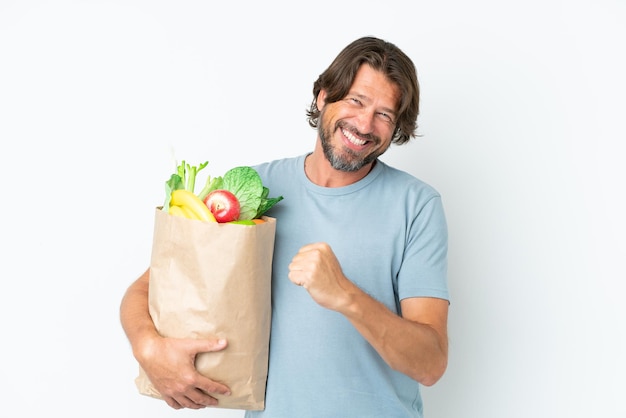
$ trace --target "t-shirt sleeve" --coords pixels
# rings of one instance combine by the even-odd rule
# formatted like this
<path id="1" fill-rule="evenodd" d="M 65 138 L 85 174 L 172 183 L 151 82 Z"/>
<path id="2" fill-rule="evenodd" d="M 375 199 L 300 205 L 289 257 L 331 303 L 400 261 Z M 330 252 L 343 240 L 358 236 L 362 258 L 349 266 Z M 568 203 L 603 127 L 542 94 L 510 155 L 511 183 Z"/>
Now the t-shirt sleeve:
<path id="1" fill-rule="evenodd" d="M 434 297 L 449 300 L 449 293 L 447 285 L 447 268 L 448 236 L 447 225 L 441 197 L 437 195 L 428 200 L 418 211 L 411 224 L 401 268 L 398 275 L 398 295 L 400 300 L 411 297 Z"/>

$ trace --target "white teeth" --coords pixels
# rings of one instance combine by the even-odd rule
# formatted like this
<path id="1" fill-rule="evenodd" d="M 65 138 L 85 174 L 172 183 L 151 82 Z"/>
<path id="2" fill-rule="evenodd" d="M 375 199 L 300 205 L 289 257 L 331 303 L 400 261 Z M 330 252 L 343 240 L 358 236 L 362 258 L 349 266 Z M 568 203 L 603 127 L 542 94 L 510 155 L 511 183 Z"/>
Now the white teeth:
<path id="1" fill-rule="evenodd" d="M 359 139 L 346 130 L 342 130 L 343 134 L 348 138 L 350 142 L 356 145 L 361 146 L 365 144 L 367 142 Z"/>

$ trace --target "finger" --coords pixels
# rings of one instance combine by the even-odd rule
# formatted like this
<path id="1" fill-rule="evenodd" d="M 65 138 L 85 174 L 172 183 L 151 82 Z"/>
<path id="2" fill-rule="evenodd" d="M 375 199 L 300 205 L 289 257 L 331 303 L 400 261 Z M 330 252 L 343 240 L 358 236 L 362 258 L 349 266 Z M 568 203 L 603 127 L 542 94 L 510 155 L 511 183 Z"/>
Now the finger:
<path id="1" fill-rule="evenodd" d="M 227 386 L 218 382 L 213 381 L 208 378 L 203 377 L 198 383 L 197 388 L 202 397 L 200 403 L 204 403 L 210 398 L 211 398 L 210 394 L 218 394 L 228 396 L 231 394 L 230 388 Z"/>
<path id="2" fill-rule="evenodd" d="M 198 389 L 194 394 L 190 395 L 189 397 L 191 401 L 198 405 L 207 406 L 214 406 L 218 404 L 218 400 L 212 396 L 209 395 Z"/>
<path id="3" fill-rule="evenodd" d="M 207 405 L 199 404 L 188 398 L 185 398 L 185 400 L 181 401 L 183 407 L 189 409 L 196 409 L 194 410 L 205 408 L 206 406 Z"/>
<path id="4" fill-rule="evenodd" d="M 290 281 L 294 284 L 298 286 L 303 286 L 304 284 L 305 283 L 297 279 L 290 279 Z"/>
<path id="5" fill-rule="evenodd" d="M 288 277 L 291 282 L 299 286 L 303 286 L 302 285 L 301 275 L 299 270 L 290 270 L 288 274 Z"/>
<path id="6" fill-rule="evenodd" d="M 212 380 L 210 376 L 206 376 L 199 372 L 197 375 L 192 389 L 195 391 L 195 396 L 191 398 L 198 401 L 203 404 L 213 397 L 211 395 L 215 394 L 227 396 L 231 396 L 231 391 L 228 386 L 218 381 Z M 193 392 L 188 391 L 184 393 L 189 397 Z"/>
<path id="7" fill-rule="evenodd" d="M 176 410 L 182 409 L 184 407 L 174 399 L 170 397 L 165 397 L 163 398 L 167 405 Z"/>
<path id="8" fill-rule="evenodd" d="M 190 409 L 194 409 L 194 410 L 206 408 L 206 405 L 204 405 L 198 404 L 190 400 L 186 402 L 185 408 Z"/>
<path id="9" fill-rule="evenodd" d="M 199 390 L 195 389 L 194 390 L 186 392 L 186 395 L 182 395 L 174 400 L 180 405 L 180 408 L 175 408 L 178 409 L 186 408 L 189 409 L 201 409 L 207 406 L 217 404 L 217 399 L 214 398 L 206 394 Z"/>

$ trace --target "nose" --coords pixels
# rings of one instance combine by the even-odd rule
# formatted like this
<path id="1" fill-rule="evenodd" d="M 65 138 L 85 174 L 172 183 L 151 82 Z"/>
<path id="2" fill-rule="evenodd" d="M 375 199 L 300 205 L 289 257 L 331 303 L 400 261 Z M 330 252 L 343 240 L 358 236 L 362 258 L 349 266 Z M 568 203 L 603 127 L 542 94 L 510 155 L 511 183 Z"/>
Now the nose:
<path id="1" fill-rule="evenodd" d="M 369 134 L 374 131 L 375 113 L 374 111 L 366 108 L 363 108 L 359 113 L 356 118 L 356 127 L 359 133 L 364 134 Z"/>

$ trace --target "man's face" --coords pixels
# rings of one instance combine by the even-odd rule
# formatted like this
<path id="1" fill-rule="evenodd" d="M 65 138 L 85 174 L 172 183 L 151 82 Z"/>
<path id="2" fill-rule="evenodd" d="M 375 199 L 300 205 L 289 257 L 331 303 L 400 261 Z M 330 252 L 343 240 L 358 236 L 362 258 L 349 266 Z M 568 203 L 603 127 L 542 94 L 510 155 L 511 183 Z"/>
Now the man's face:
<path id="1" fill-rule="evenodd" d="M 318 106 L 321 110 L 318 132 L 325 156 L 336 170 L 351 172 L 356 171 L 371 163 L 386 151 L 390 145 L 396 124 L 396 112 L 400 94 L 397 86 L 388 81 L 385 76 L 368 65 L 362 65 L 358 71 L 352 86 L 346 97 L 336 103 L 324 103 L 325 91 L 321 91 L 318 97 Z"/>

